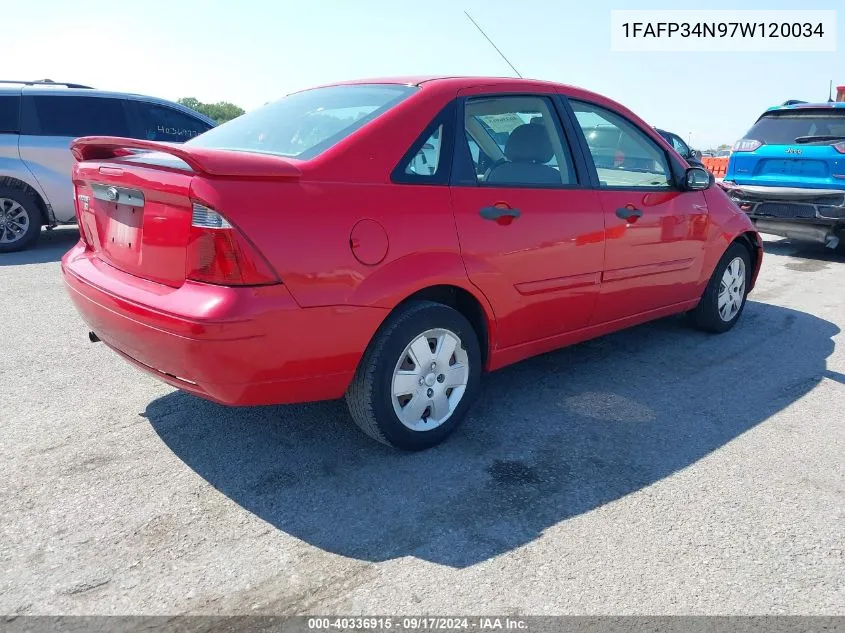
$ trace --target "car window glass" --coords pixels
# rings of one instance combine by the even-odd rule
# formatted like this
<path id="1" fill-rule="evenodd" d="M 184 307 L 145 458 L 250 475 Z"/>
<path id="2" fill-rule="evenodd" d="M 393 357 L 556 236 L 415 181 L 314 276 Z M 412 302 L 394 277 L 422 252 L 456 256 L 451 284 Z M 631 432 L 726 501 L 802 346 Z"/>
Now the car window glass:
<path id="1" fill-rule="evenodd" d="M 120 136 L 129 136 L 129 128 L 123 102 L 118 99 L 99 97 L 37 95 L 26 98 L 31 106 L 30 116 L 24 122 L 29 129 L 23 129 L 21 133 L 48 136 L 77 137 L 95 135 Z"/>
<path id="2" fill-rule="evenodd" d="M 672 135 L 672 144 L 675 150 L 682 156 L 687 156 L 690 152 L 688 147 L 679 137 Z"/>
<path id="3" fill-rule="evenodd" d="M 490 157 L 487 153 L 482 150 L 476 141 L 471 136 L 467 135 L 467 141 L 470 153 L 477 179 L 483 179 L 484 174 L 494 165 L 496 161 Z"/>
<path id="4" fill-rule="evenodd" d="M 571 101 L 575 115 L 584 134 L 598 174 L 601 187 L 652 187 L 663 188 L 672 186 L 671 174 L 666 156 L 662 150 L 637 127 L 622 117 L 596 105 L 575 101 Z"/>
<path id="5" fill-rule="evenodd" d="M 476 98 L 468 100 L 465 107 L 464 131 L 475 173 L 479 184 L 501 186 L 541 186 L 570 185 L 576 182 L 570 150 L 559 129 L 551 102 L 546 97 L 518 96 Z"/>
<path id="6" fill-rule="evenodd" d="M 468 136 L 467 141 L 472 161 L 476 166 L 480 162 L 481 158 L 482 151 L 479 146 L 475 141 L 475 140 Z"/>
<path id="7" fill-rule="evenodd" d="M 181 112 L 169 107 L 146 102 L 137 102 L 137 108 L 139 113 L 143 138 L 147 140 L 170 142 L 184 142 L 208 130 L 211 126 L 198 118 Z"/>
<path id="8" fill-rule="evenodd" d="M 443 125 L 441 124 L 435 130 L 415 155 L 408 163 L 405 168 L 405 174 L 409 175 L 424 176 L 432 176 L 436 175 L 440 162 L 440 158 L 443 136 Z"/>
<path id="9" fill-rule="evenodd" d="M 19 123 L 20 97 L 16 95 L 2 95 L 0 98 L 0 134 L 7 133 L 15 133 L 19 131 Z"/>
<path id="10" fill-rule="evenodd" d="M 214 128 L 188 142 L 192 146 L 274 154 L 306 160 L 316 156 L 376 118 L 415 92 L 416 88 L 404 85 L 370 84 L 357 84 L 316 88 L 296 93 L 252 111 Z"/>
<path id="11" fill-rule="evenodd" d="M 845 136 L 845 109 L 813 109 L 777 111 L 763 116 L 746 134 L 744 138 L 756 140 L 763 144 L 786 145 L 796 143 L 795 138 L 818 136 Z"/>

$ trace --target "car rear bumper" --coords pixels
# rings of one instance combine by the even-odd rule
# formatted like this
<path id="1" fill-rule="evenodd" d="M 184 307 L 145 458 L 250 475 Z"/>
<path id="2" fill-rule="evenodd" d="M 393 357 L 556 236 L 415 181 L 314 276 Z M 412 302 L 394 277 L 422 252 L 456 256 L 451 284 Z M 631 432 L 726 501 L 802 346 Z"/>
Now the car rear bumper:
<path id="1" fill-rule="evenodd" d="M 342 396 L 350 382 L 365 347 L 388 312 L 382 308 L 340 307 L 301 308 L 283 285 L 233 288 L 187 281 L 176 289 L 123 273 L 101 261 L 80 243 L 64 256 L 61 267 L 69 294 L 84 321 L 97 337 L 136 366 L 167 383 L 210 400 L 229 405 L 277 404 L 332 399 Z"/>
<path id="2" fill-rule="evenodd" d="M 838 223 L 845 223 L 845 189 L 817 189 L 790 187 L 773 187 L 742 185 L 737 185 L 729 181 L 722 181 L 721 186 L 735 203 L 753 219 L 772 219 L 834 225 Z"/>
<path id="3" fill-rule="evenodd" d="M 845 190 L 816 189 L 738 185 L 729 181 L 723 181 L 720 185 L 739 208 L 747 214 L 759 231 L 798 240 L 822 243 L 835 248 L 845 236 Z"/>

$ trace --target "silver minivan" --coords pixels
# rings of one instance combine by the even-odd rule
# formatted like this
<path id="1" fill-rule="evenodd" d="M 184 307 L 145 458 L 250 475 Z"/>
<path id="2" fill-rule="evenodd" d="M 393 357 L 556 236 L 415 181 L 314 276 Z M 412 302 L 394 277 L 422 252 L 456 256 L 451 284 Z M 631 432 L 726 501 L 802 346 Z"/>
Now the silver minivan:
<path id="1" fill-rule="evenodd" d="M 168 142 L 184 142 L 215 126 L 214 120 L 178 104 L 149 96 L 101 91 L 76 84 L 62 84 L 46 80 L 31 82 L 0 81 L 0 253 L 22 250 L 35 244 L 42 228 L 76 223 L 71 176 L 73 160 L 69 147 L 74 138 L 93 135 L 116 136 Z"/>

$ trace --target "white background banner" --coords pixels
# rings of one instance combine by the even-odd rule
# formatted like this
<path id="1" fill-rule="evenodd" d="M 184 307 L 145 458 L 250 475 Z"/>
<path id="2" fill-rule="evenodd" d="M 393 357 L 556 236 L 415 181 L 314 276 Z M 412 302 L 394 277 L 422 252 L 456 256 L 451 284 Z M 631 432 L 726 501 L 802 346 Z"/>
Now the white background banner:
<path id="1" fill-rule="evenodd" d="M 615 52 L 629 51 L 696 52 L 718 51 L 755 52 L 836 52 L 836 12 L 831 10 L 615 10 L 611 12 L 611 50 Z"/>

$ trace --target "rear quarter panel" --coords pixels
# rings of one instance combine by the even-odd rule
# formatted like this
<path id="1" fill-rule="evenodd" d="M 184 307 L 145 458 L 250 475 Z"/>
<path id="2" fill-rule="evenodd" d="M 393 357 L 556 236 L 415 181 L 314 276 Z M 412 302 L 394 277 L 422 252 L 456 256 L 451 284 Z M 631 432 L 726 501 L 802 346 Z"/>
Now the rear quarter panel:
<path id="1" fill-rule="evenodd" d="M 19 143 L 20 155 L 46 195 L 46 200 L 51 206 L 57 221 L 62 223 L 75 221 L 75 211 L 73 201 L 73 192 L 71 175 L 74 162 L 70 149 L 71 137 L 21 135 Z"/>
<path id="2" fill-rule="evenodd" d="M 316 182 L 255 182 L 246 187 L 240 182 L 211 182 L 197 177 L 192 186 L 195 196 L 224 213 L 255 245 L 277 272 L 299 305 L 306 307 L 349 305 L 392 307 L 416 289 L 441 283 L 461 283 L 466 281 L 451 209 L 449 187 L 429 186 Z M 352 232 L 363 220 L 367 231 Z M 355 255 L 360 252 L 363 263 Z"/>
<path id="3" fill-rule="evenodd" d="M 457 90 L 422 90 L 311 161 L 301 164 L 302 174 L 300 181 L 278 182 L 196 178 L 193 187 L 195 194 L 222 212 L 250 238 L 289 287 L 296 301 L 302 306 L 357 305 L 392 307 L 419 288 L 446 283 L 460 286 L 478 294 L 468 280 L 461 259 L 448 185 L 392 184 L 390 174 L 409 147 L 430 122 L 457 95 Z M 352 231 L 361 221 L 366 222 L 366 231 Z"/>

